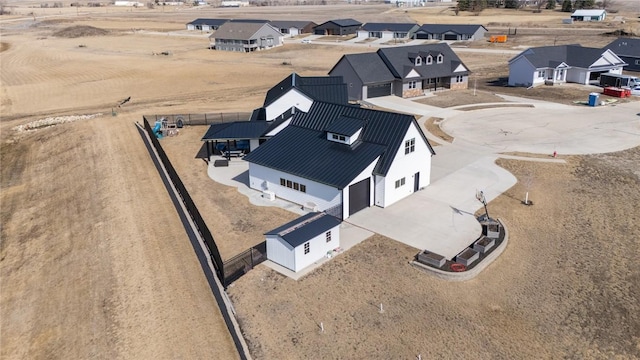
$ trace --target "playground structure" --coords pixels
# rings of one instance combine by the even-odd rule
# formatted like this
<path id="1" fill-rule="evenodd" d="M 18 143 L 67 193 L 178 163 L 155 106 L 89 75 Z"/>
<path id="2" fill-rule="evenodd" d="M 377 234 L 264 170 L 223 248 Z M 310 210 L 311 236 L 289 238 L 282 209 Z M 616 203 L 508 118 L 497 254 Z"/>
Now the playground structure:
<path id="1" fill-rule="evenodd" d="M 167 136 L 171 137 L 179 135 L 179 128 L 183 128 L 183 122 L 181 118 L 176 118 L 175 122 L 171 123 L 164 117 L 155 122 L 153 129 L 153 132 L 156 138 L 160 139 Z"/>

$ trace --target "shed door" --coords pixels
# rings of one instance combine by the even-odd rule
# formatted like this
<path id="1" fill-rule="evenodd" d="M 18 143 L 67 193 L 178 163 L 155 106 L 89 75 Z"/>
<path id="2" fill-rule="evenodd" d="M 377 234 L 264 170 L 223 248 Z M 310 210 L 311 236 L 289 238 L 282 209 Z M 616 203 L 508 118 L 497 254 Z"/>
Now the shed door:
<path id="1" fill-rule="evenodd" d="M 456 34 L 444 34 L 444 40 L 456 40 L 458 39 L 458 35 Z"/>
<path id="2" fill-rule="evenodd" d="M 387 83 L 389 84 L 374 85 L 368 86 L 367 89 L 367 98 L 371 98 L 391 95 L 391 83 Z"/>
<path id="3" fill-rule="evenodd" d="M 349 187 L 349 216 L 369 206 L 370 192 L 370 180 L 371 179 L 367 178 Z"/>

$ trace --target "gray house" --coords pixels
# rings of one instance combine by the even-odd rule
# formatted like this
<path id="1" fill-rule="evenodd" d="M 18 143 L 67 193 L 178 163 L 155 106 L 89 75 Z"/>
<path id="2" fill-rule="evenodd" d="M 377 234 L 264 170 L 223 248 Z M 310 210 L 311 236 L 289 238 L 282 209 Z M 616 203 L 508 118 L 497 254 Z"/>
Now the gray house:
<path id="1" fill-rule="evenodd" d="M 484 39 L 487 29 L 482 25 L 452 24 L 423 24 L 415 33 L 415 38 L 418 39 L 433 40 L 456 41 L 463 41 L 468 40 L 472 41 Z"/>
<path id="2" fill-rule="evenodd" d="M 331 20 L 314 27 L 314 34 L 319 35 L 344 35 L 355 34 L 362 24 L 356 20 L 348 18 L 350 19 L 343 19 Z"/>
<path id="3" fill-rule="evenodd" d="M 419 25 L 412 23 L 365 23 L 357 32 L 358 39 L 377 38 L 391 40 L 397 39 L 400 40 L 412 39 L 414 34 L 418 29 Z"/>
<path id="4" fill-rule="evenodd" d="M 343 56 L 329 72 L 330 76 L 342 76 L 347 86 L 349 94 L 349 100 L 360 101 L 369 98 L 392 95 L 403 97 L 413 97 L 422 95 L 426 92 L 441 89 L 466 89 L 468 85 L 468 69 L 446 43 L 437 44 L 382 48 L 374 53 L 348 54 Z"/>
<path id="5" fill-rule="evenodd" d="M 625 70 L 630 71 L 640 72 L 640 38 L 619 38 L 604 47 L 603 50 L 608 49 L 612 51 L 625 62 L 629 65 L 625 67 Z"/>
<path id="6" fill-rule="evenodd" d="M 199 18 L 187 24 L 187 30 L 198 30 L 206 32 L 216 31 L 220 26 L 230 20 L 227 19 L 213 19 Z"/>
<path id="7" fill-rule="evenodd" d="M 220 26 L 216 32 L 209 37 L 212 49 L 218 50 L 229 51 L 249 52 L 271 48 L 283 45 L 283 37 L 279 30 L 267 23 L 255 22 L 228 22 Z"/>
<path id="8" fill-rule="evenodd" d="M 290 37 L 313 32 L 313 28 L 318 25 L 314 22 L 308 21 L 271 21 L 270 24 L 274 27 L 278 29 L 286 37 Z"/>

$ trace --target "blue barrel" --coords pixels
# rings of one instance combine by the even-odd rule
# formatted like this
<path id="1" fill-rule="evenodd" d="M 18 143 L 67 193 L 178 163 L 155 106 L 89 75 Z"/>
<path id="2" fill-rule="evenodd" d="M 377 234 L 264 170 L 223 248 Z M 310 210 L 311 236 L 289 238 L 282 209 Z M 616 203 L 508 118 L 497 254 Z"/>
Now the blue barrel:
<path id="1" fill-rule="evenodd" d="M 590 93 L 589 96 L 588 105 L 593 107 L 598 105 L 599 93 Z"/>

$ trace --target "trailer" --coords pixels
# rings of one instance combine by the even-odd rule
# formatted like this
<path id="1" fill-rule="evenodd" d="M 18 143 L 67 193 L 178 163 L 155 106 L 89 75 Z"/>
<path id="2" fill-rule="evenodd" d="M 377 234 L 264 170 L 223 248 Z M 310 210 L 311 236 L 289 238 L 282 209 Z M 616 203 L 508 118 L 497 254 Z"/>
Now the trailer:
<path id="1" fill-rule="evenodd" d="M 600 81 L 599 79 L 600 86 L 605 87 L 614 87 L 619 88 L 628 87 L 630 88 L 640 84 L 640 80 L 634 76 L 608 73 L 604 73 L 600 75 Z"/>

